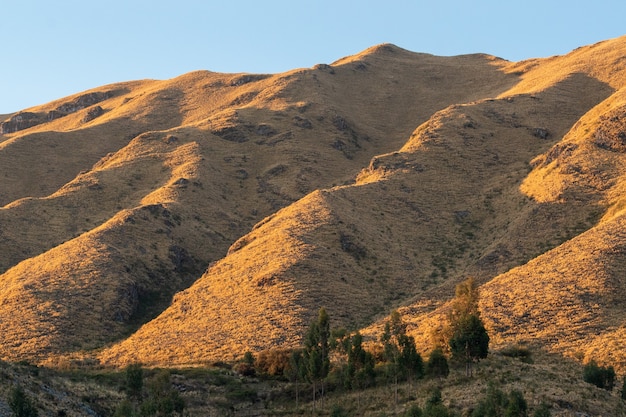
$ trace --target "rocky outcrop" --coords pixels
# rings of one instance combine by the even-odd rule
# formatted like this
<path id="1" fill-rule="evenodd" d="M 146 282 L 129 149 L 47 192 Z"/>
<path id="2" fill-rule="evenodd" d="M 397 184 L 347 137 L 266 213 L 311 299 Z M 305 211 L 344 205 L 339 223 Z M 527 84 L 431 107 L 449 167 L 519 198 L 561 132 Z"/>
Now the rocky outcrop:
<path id="1" fill-rule="evenodd" d="M 20 112 L 11 117 L 9 120 L 0 124 L 0 134 L 6 134 L 29 128 L 36 125 L 42 123 L 41 119 L 41 115 L 37 113 L 27 112 Z"/>
<path id="2" fill-rule="evenodd" d="M 73 100 L 64 103 L 53 110 L 46 113 L 22 112 L 16 114 L 6 121 L 0 124 L 0 134 L 8 134 L 23 130 L 50 121 L 61 118 L 101 102 L 113 96 L 113 92 L 108 91 L 106 92 L 94 92 L 81 95 Z M 100 106 L 96 106 L 88 111 L 83 120 L 84 123 L 90 121 L 104 113 L 104 111 Z"/>

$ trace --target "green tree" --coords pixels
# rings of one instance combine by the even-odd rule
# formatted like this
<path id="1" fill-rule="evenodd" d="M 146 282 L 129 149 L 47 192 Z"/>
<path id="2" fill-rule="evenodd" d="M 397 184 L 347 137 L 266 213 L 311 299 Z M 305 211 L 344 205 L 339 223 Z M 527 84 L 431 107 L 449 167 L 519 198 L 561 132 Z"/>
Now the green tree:
<path id="1" fill-rule="evenodd" d="M 317 385 L 318 381 L 322 387 L 321 400 L 323 406 L 324 388 L 323 380 L 328 375 L 330 368 L 329 350 L 330 328 L 330 320 L 325 308 L 321 307 L 318 313 L 318 318 L 310 326 L 305 338 L 305 343 L 303 355 L 304 362 L 306 365 L 307 375 L 313 386 L 313 408 L 315 409 Z"/>
<path id="2" fill-rule="evenodd" d="M 454 326 L 454 331 L 449 342 L 453 359 L 464 360 L 466 364 L 466 372 L 467 376 L 472 376 L 472 363 L 486 357 L 488 353 L 489 341 L 489 337 L 485 328 L 480 318 L 473 314 L 466 316 L 460 317 Z"/>
<path id="3" fill-rule="evenodd" d="M 626 401 L 626 376 L 624 376 L 623 379 L 621 393 L 621 399 L 625 401 Z"/>
<path id="4" fill-rule="evenodd" d="M 453 359 L 466 362 L 466 374 L 471 377 L 472 371 L 472 363 L 486 357 L 488 352 L 489 338 L 483 323 L 480 317 L 480 313 L 478 308 L 479 300 L 479 291 L 474 279 L 471 277 L 456 286 L 455 297 L 448 317 L 449 323 L 447 331 L 448 343 Z"/>
<path id="5" fill-rule="evenodd" d="M 142 397 L 143 383 L 143 370 L 140 364 L 132 364 L 127 366 L 125 372 L 126 392 L 127 398 L 131 400 L 140 401 Z"/>
<path id="6" fill-rule="evenodd" d="M 472 413 L 472 417 L 498 417 L 503 416 L 508 403 L 506 395 L 494 385 L 490 383 L 487 388 L 487 392 L 484 398 L 479 401 Z"/>
<path id="7" fill-rule="evenodd" d="M 7 402 L 13 413 L 15 417 L 38 417 L 38 412 L 36 408 L 33 404 L 31 400 L 26 394 L 20 385 L 16 385 L 10 390 L 9 395 Z"/>
<path id="8" fill-rule="evenodd" d="M 423 413 L 423 417 L 449 417 L 452 415 L 447 408 L 443 403 L 442 399 L 441 390 L 437 388 L 432 391 L 431 396 L 427 400 L 424 409 Z"/>
<path id="9" fill-rule="evenodd" d="M 140 416 L 157 416 L 168 417 L 177 412 L 182 417 L 185 406 L 185 403 L 179 392 L 172 387 L 169 370 L 161 370 L 149 380 L 147 385 L 149 393 L 148 398 L 143 401 L 140 406 Z"/>
<path id="10" fill-rule="evenodd" d="M 306 377 L 306 365 L 304 362 L 303 351 L 299 349 L 295 349 L 291 351 L 289 358 L 289 365 L 285 368 L 283 372 L 284 376 L 288 378 L 288 380 L 295 383 L 296 393 L 296 410 L 300 409 L 299 408 L 299 381 Z"/>
<path id="11" fill-rule="evenodd" d="M 521 391 L 517 390 L 512 390 L 509 394 L 508 399 L 508 403 L 505 412 L 505 417 L 527 417 L 527 403 Z"/>
<path id="12" fill-rule="evenodd" d="M 441 348 L 435 348 L 430 354 L 429 358 L 426 364 L 426 374 L 431 377 L 446 378 L 449 374 L 449 367 L 447 359 L 443 352 Z"/>
<path id="13" fill-rule="evenodd" d="M 124 399 L 116 408 L 113 417 L 131 417 L 135 416 L 135 413 L 133 405 L 129 399 Z"/>

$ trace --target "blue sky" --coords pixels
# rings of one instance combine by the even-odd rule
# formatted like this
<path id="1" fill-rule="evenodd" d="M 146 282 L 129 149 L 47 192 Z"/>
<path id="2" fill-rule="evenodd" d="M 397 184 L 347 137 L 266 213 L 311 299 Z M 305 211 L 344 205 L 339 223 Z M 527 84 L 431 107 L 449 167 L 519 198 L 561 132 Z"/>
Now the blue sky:
<path id="1" fill-rule="evenodd" d="M 0 36 L 2 48 L 0 62 L 0 114 L 9 113 L 109 83 L 149 78 L 167 79 L 195 70 L 204 69 L 219 72 L 275 73 L 332 61 L 356 53 L 373 45 L 388 42 L 412 51 L 444 55 L 454 55 L 478 52 L 488 53 L 513 61 L 529 58 L 564 54 L 577 47 L 626 34 L 626 3 L 622 0 L 569 1 L 549 0 L 502 1 L 404 0 L 357 1 L 341 0 L 224 0 L 220 2 L 209 0 L 137 0 L 77 1 L 21 0 L 4 2 L 0 7 Z"/>

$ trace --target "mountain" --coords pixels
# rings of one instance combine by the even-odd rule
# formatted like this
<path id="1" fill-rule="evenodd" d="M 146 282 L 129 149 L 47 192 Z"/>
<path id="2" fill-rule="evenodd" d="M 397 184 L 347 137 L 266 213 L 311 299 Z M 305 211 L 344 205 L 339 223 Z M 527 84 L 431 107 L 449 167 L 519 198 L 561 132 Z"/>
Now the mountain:
<path id="1" fill-rule="evenodd" d="M 389 310 L 400 307 L 425 351 L 458 282 L 472 275 L 481 283 L 481 310 L 496 347 L 525 342 L 579 359 L 592 358 L 625 369 L 622 284 L 623 157 L 626 146 L 624 93 L 626 42 L 626 36 L 583 47 L 566 55 L 514 63 L 484 54 L 444 57 L 414 53 L 386 43 L 331 63 L 272 75 L 194 72 L 166 81 L 146 80 L 108 85 L 5 117 L 0 127 L 0 232 L 5 245 L 0 254 L 0 358 L 50 363 L 66 358 L 89 357 L 114 366 L 135 361 L 153 365 L 179 365 L 237 358 L 246 351 L 295 346 L 319 307 L 326 306 L 335 325 L 363 329 L 372 336 Z"/>

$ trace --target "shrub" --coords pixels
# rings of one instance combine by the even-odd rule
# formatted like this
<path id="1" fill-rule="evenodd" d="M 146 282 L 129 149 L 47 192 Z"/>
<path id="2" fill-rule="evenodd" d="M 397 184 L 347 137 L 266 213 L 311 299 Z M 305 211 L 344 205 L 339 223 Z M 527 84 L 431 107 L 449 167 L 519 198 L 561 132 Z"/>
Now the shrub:
<path id="1" fill-rule="evenodd" d="M 595 385 L 600 388 L 610 391 L 613 389 L 615 382 L 615 377 L 616 377 L 614 369 L 612 366 L 606 367 L 599 366 L 593 359 L 584 367 L 583 374 L 583 379 L 584 381 Z"/>
<path id="2" fill-rule="evenodd" d="M 12 388 L 9 394 L 8 404 L 11 409 L 16 417 L 38 417 L 38 411 L 32 403 L 30 399 L 26 394 L 22 388 L 22 387 L 18 385 Z"/>
<path id="3" fill-rule="evenodd" d="M 525 399 L 522 393 L 518 390 L 514 390 L 510 392 L 508 398 L 508 402 L 505 414 L 506 417 L 527 417 L 527 404 Z"/>
<path id="4" fill-rule="evenodd" d="M 422 411 L 419 406 L 414 404 L 404 412 L 404 417 L 422 417 L 423 415 Z"/>
<path id="5" fill-rule="evenodd" d="M 257 356 L 256 363 L 256 369 L 259 373 L 272 376 L 282 376 L 290 364 L 290 360 L 291 350 L 285 349 L 273 349 L 260 352 Z"/>

